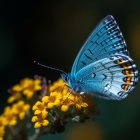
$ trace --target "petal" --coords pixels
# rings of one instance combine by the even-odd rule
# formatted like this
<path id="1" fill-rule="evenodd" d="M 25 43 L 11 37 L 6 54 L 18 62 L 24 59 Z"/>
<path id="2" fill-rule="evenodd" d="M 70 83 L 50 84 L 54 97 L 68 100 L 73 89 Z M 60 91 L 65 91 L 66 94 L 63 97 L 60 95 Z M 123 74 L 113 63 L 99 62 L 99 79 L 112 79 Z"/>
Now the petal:
<path id="1" fill-rule="evenodd" d="M 36 115 L 37 115 L 41 114 L 41 110 L 37 110 L 33 113 Z"/>
<path id="2" fill-rule="evenodd" d="M 21 86 L 17 84 L 18 85 L 13 86 L 12 89 L 13 90 L 19 92 L 22 90 L 22 86 Z"/>
<path id="3" fill-rule="evenodd" d="M 14 96 L 11 96 L 9 97 L 7 102 L 10 103 L 14 102 L 16 99 Z"/>
<path id="4" fill-rule="evenodd" d="M 36 105 L 35 104 L 32 108 L 32 110 L 34 110 L 38 109 Z"/>
<path id="5" fill-rule="evenodd" d="M 38 100 L 32 108 L 32 110 L 36 110 L 40 108 L 38 107 L 42 105 L 43 104 L 39 101 Z"/>
<path id="6" fill-rule="evenodd" d="M 41 84 L 41 80 L 37 79 L 35 79 L 34 82 L 35 85 L 37 85 Z"/>
<path id="7" fill-rule="evenodd" d="M 83 104 L 82 102 L 82 107 L 88 107 L 88 104 L 84 102 Z"/>
<path id="8" fill-rule="evenodd" d="M 19 106 L 23 106 L 24 104 L 25 103 L 21 100 L 16 104 Z"/>
<path id="9" fill-rule="evenodd" d="M 81 105 L 77 104 L 76 103 L 76 108 L 79 109 L 81 109 Z"/>
<path id="10" fill-rule="evenodd" d="M 70 107 L 66 105 L 62 105 L 61 108 L 61 109 L 63 112 L 67 112 L 69 108 Z"/>
<path id="11" fill-rule="evenodd" d="M 44 119 L 48 116 L 48 112 L 45 110 L 43 110 L 42 113 L 42 118 Z"/>
<path id="12" fill-rule="evenodd" d="M 41 126 L 42 125 L 38 122 L 36 122 L 34 126 L 34 128 L 40 128 Z"/>
<path id="13" fill-rule="evenodd" d="M 56 99 L 57 97 L 57 99 L 61 99 L 62 97 L 62 93 L 58 92 L 57 93 Z"/>
<path id="14" fill-rule="evenodd" d="M 56 92 L 52 92 L 51 91 L 50 96 L 57 96 L 59 94 Z"/>
<path id="15" fill-rule="evenodd" d="M 34 90 L 41 90 L 43 88 L 39 85 L 35 85 Z"/>
<path id="16" fill-rule="evenodd" d="M 70 94 L 68 98 L 68 99 L 73 100 L 74 100 L 74 95 L 72 94 Z"/>
<path id="17" fill-rule="evenodd" d="M 13 114 L 18 114 L 20 112 L 17 110 L 17 106 L 13 105 L 13 106 L 12 110 L 11 110 Z"/>
<path id="18" fill-rule="evenodd" d="M 24 107 L 24 111 L 29 110 L 30 109 L 30 105 L 29 104 L 25 104 Z"/>
<path id="19" fill-rule="evenodd" d="M 21 112 L 19 115 L 19 117 L 22 121 L 25 117 L 25 112 Z"/>
<path id="20" fill-rule="evenodd" d="M 47 107 L 49 108 L 53 108 L 54 107 L 54 103 L 48 103 Z"/>
<path id="21" fill-rule="evenodd" d="M 24 91 L 23 92 L 23 93 L 27 98 L 28 99 L 32 98 L 34 93 L 35 92 L 30 90 L 26 90 Z"/>
<path id="22" fill-rule="evenodd" d="M 38 117 L 37 116 L 33 116 L 32 118 L 32 122 L 34 122 L 38 121 Z"/>
<path id="23" fill-rule="evenodd" d="M 42 126 L 43 124 L 43 126 L 47 126 L 49 123 L 49 121 L 47 120 L 43 120 Z"/>
<path id="24" fill-rule="evenodd" d="M 54 105 L 58 106 L 62 105 L 61 104 L 60 100 L 56 100 L 54 103 Z"/>
<path id="25" fill-rule="evenodd" d="M 49 99 L 49 96 L 45 96 L 42 98 L 42 102 L 48 103 Z"/>
<path id="26" fill-rule="evenodd" d="M 9 124 L 9 125 L 13 126 L 17 124 L 17 120 L 15 119 L 14 119 L 10 121 Z"/>

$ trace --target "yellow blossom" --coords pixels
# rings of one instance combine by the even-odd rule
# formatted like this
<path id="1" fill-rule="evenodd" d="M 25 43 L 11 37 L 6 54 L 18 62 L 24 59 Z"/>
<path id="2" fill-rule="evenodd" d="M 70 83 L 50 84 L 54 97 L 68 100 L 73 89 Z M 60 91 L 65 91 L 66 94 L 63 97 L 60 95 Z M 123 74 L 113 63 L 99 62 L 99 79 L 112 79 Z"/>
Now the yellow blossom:
<path id="1" fill-rule="evenodd" d="M 50 123 L 49 122 L 48 120 L 39 120 L 41 121 L 36 122 L 34 126 L 34 128 L 40 128 L 42 126 L 40 125 L 45 126 L 46 126 Z"/>
<path id="2" fill-rule="evenodd" d="M 57 91 L 62 91 L 63 89 L 63 87 L 64 89 L 66 84 L 68 84 L 61 79 L 58 79 L 58 80 L 51 85 L 50 84 L 49 90 L 50 92 Z"/>
<path id="3" fill-rule="evenodd" d="M 20 84 L 23 88 L 23 93 L 28 99 L 32 98 L 33 94 L 37 91 L 40 91 L 42 88 L 41 84 L 41 80 L 37 79 L 34 80 L 29 78 L 26 78 L 22 80 Z"/>
<path id="4" fill-rule="evenodd" d="M 55 106 L 60 106 L 61 104 L 61 102 L 62 94 L 58 92 L 52 92 L 51 91 L 50 96 L 44 96 L 42 99 L 42 101 L 47 108 L 53 108 Z"/>
<path id="5" fill-rule="evenodd" d="M 46 120 L 46 117 L 49 115 L 50 117 L 47 117 L 50 119 L 52 117 L 51 112 L 52 109 L 52 112 L 55 112 L 57 109 L 60 110 L 63 112 L 67 112 L 71 106 L 75 106 L 74 110 L 75 109 L 79 109 L 87 107 L 88 105 L 87 103 L 83 101 L 83 97 L 79 94 L 76 94 L 67 87 L 69 86 L 63 86 L 67 83 L 60 79 L 59 80 L 52 84 L 49 89 L 50 95 L 42 97 L 42 101 L 37 101 L 35 105 L 34 105 L 32 109 L 35 111 L 34 114 L 35 116 L 32 117 L 32 122 L 36 123 L 35 124 L 34 127 L 36 128 L 40 128 L 42 126 L 47 126 L 49 124 L 49 120 Z M 52 108 L 56 106 L 58 107 L 56 108 L 58 109 Z M 59 115 L 59 112 L 55 113 L 58 115 Z M 48 109 L 50 112 L 48 115 L 48 111 Z"/>
<path id="6" fill-rule="evenodd" d="M 10 108 L 9 106 L 5 108 L 3 116 L 4 116 L 6 125 L 10 125 L 13 126 L 17 124 L 17 117 L 13 112 L 12 108 Z"/>
<path id="7" fill-rule="evenodd" d="M 15 101 L 20 99 L 21 97 L 21 93 L 20 93 L 22 90 L 22 86 L 21 86 L 18 84 L 17 84 L 11 88 L 11 94 L 12 94 L 8 99 L 8 103 L 11 103 Z"/>
<path id="8" fill-rule="evenodd" d="M 4 140 L 3 139 L 5 132 L 5 126 L 6 124 L 5 119 L 1 114 L 0 119 L 0 140 Z"/>
<path id="9" fill-rule="evenodd" d="M 6 124 L 4 116 L 1 115 L 0 118 L 0 128 L 3 127 L 5 127 Z"/>
<path id="10" fill-rule="evenodd" d="M 32 107 L 32 110 L 35 110 L 35 113 L 36 115 L 39 114 L 44 110 L 45 110 L 45 107 L 43 103 L 39 101 L 35 102 L 37 103 Z"/>
<path id="11" fill-rule="evenodd" d="M 88 107 L 88 104 L 87 103 L 83 101 L 82 96 L 78 95 L 76 95 L 74 101 L 74 103 L 77 109 L 79 109 L 83 108 Z"/>
<path id="12" fill-rule="evenodd" d="M 62 102 L 61 111 L 66 112 L 67 112 L 70 106 L 74 104 L 74 100 L 73 102 L 74 98 L 74 96 L 71 92 L 71 94 L 69 93 L 65 95 L 64 95 L 61 101 Z"/>
<path id="13" fill-rule="evenodd" d="M 20 99 L 21 98 L 21 94 L 17 92 L 16 93 L 12 93 L 12 95 L 8 98 L 7 102 L 10 103 L 14 102 L 15 101 Z"/>
<path id="14" fill-rule="evenodd" d="M 67 112 L 69 108 L 69 105 L 63 105 L 62 104 L 61 109 L 63 112 Z"/>
<path id="15" fill-rule="evenodd" d="M 23 88 L 22 87 L 20 84 L 17 84 L 13 86 L 12 89 L 13 92 L 21 92 Z"/>
<path id="16" fill-rule="evenodd" d="M 13 109 L 13 113 L 14 113 L 19 116 L 19 117 L 22 121 L 25 117 L 26 113 L 30 108 L 30 105 L 25 103 L 23 103 L 25 102 L 21 100 L 21 101 L 16 102 L 18 103 L 13 104 L 12 109 Z"/>
<path id="17" fill-rule="evenodd" d="M 77 109 L 81 109 L 83 106 L 83 108 L 88 106 L 89 105 L 85 102 L 83 102 L 83 99 L 81 95 L 73 93 L 72 91 L 72 93 L 68 92 L 66 92 L 68 93 L 63 95 L 61 110 L 64 112 L 68 111 L 68 110 L 71 105 L 76 106 Z"/>
<path id="18" fill-rule="evenodd" d="M 5 139 L 3 138 L 5 133 L 5 128 L 4 127 L 0 127 L 0 140 L 1 140 Z"/>
<path id="19" fill-rule="evenodd" d="M 46 118 L 48 116 L 48 112 L 46 111 L 42 111 L 44 112 L 40 112 L 42 113 L 32 117 L 32 122 L 36 122 L 35 123 L 34 127 L 36 128 L 40 128 L 42 126 L 47 126 L 49 123 L 48 119 L 47 121 Z"/>

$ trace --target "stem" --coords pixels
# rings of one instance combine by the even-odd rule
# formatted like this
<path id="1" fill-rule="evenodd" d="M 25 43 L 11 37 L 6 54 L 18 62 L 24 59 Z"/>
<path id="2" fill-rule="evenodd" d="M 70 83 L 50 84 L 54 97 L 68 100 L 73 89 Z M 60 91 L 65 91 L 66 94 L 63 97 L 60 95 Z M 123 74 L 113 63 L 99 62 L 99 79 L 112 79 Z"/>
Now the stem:
<path id="1" fill-rule="evenodd" d="M 40 136 L 40 129 L 36 129 L 35 134 L 27 139 L 31 140 L 37 140 Z"/>

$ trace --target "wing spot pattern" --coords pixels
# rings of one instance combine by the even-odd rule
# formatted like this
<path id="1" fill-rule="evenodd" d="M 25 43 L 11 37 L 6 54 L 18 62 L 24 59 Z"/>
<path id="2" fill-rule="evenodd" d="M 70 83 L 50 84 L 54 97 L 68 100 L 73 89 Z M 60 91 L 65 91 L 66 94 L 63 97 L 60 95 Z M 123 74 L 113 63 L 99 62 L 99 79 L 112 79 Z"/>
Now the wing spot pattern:
<path id="1" fill-rule="evenodd" d="M 136 84 L 138 80 L 137 76 L 137 72 L 135 64 L 133 64 L 133 61 L 129 59 L 124 58 L 122 59 L 123 58 L 119 59 L 113 62 L 122 68 L 124 68 L 124 70 L 122 70 L 122 73 L 127 76 L 123 78 L 123 80 L 125 83 L 126 84 L 122 84 L 121 87 L 125 92 L 128 91 L 132 90 Z"/>
<path id="2" fill-rule="evenodd" d="M 129 87 L 129 85 L 124 84 L 122 86 L 121 84 L 121 88 L 125 91 L 128 91 Z"/>
<path id="3" fill-rule="evenodd" d="M 81 62 L 82 64 L 86 66 L 86 63 L 82 61 Z"/>
<path id="4" fill-rule="evenodd" d="M 132 77 L 128 76 L 129 77 L 125 77 L 124 76 L 123 81 L 127 83 L 126 84 L 132 85 L 133 84 Z"/>
<path id="5" fill-rule="evenodd" d="M 107 75 L 103 74 L 104 78 L 103 77 L 103 82 L 106 78 L 107 80 Z"/>
<path id="6" fill-rule="evenodd" d="M 93 60 L 93 59 L 86 54 L 84 52 L 84 54 L 88 59 Z"/>
<path id="7" fill-rule="evenodd" d="M 89 49 L 87 50 L 91 53 L 90 54 L 94 55 L 92 51 Z"/>
<path id="8" fill-rule="evenodd" d="M 95 78 L 96 76 L 95 72 L 94 74 L 93 72 L 92 77 Z"/>

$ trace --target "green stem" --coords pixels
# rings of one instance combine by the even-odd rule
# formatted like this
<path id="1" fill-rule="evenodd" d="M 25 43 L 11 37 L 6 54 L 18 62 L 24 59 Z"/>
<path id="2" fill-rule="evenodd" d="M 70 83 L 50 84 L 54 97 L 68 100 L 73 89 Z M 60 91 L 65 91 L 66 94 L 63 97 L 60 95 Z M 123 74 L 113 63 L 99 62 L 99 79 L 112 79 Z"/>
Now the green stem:
<path id="1" fill-rule="evenodd" d="M 32 136 L 27 139 L 29 140 L 37 140 L 40 136 L 40 129 L 36 129 L 35 134 Z"/>

